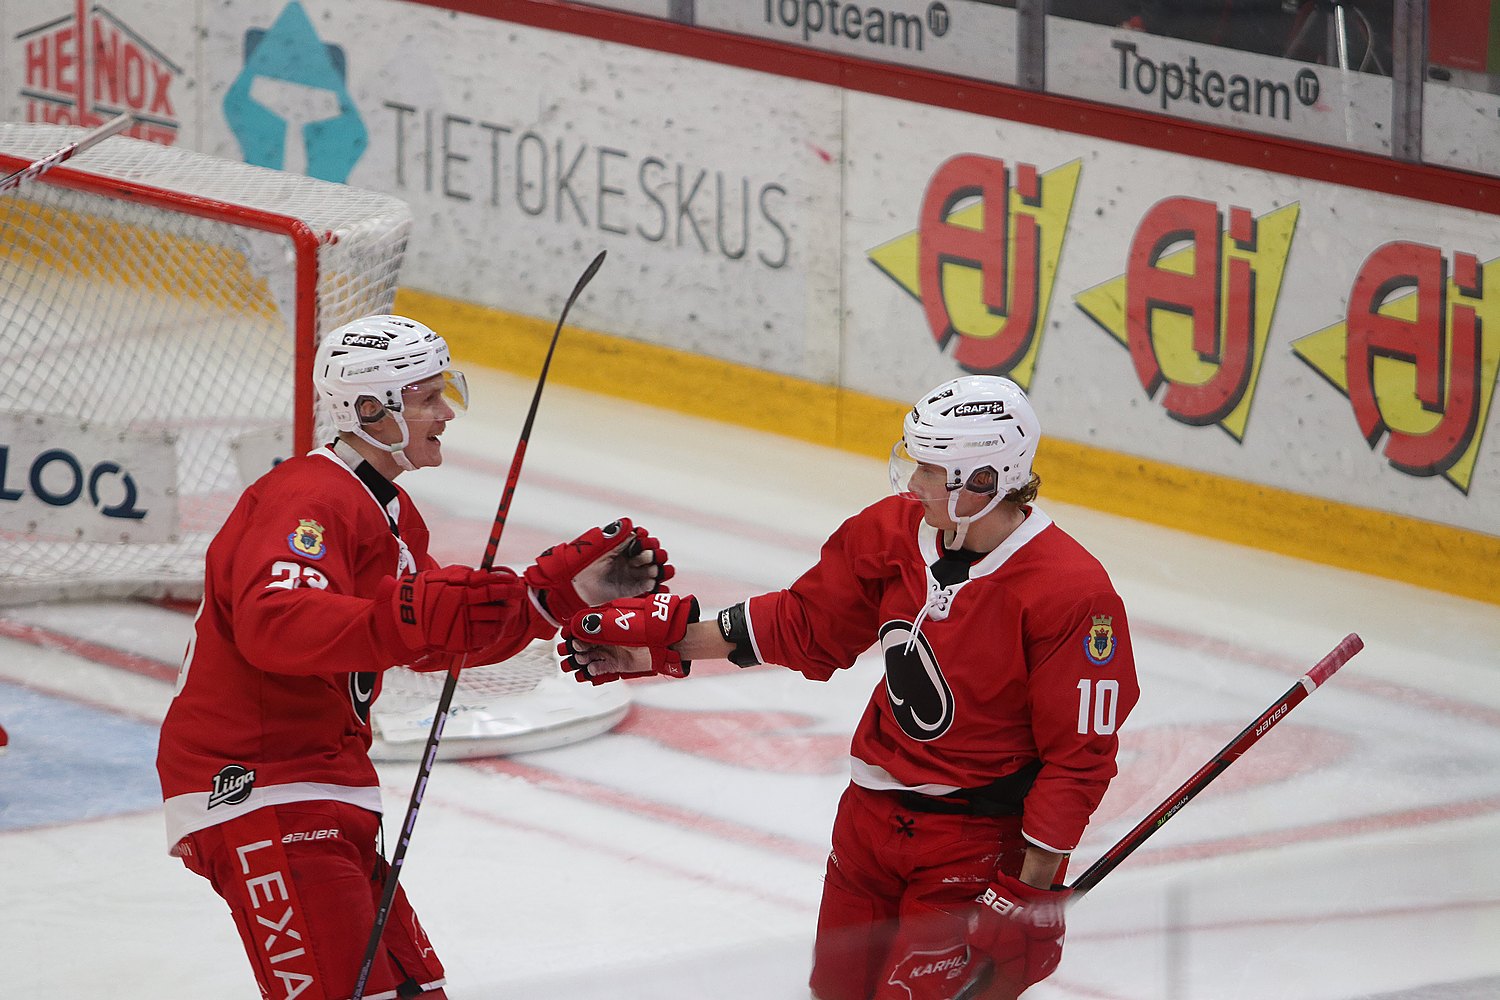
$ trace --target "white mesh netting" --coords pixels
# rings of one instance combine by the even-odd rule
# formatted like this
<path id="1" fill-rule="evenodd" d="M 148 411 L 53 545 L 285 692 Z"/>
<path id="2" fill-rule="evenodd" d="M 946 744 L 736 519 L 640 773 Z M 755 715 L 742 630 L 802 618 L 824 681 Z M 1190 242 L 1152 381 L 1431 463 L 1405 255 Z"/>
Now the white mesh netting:
<path id="1" fill-rule="evenodd" d="M 411 222 L 407 206 L 393 197 L 115 136 L 0 199 L 0 544 L 0 603 L 87 596 L 196 595 L 201 587 L 203 549 L 249 480 L 311 441 L 292 440 L 298 396 L 312 413 L 311 373 L 297 370 L 296 347 L 357 316 L 390 311 Z M 0 176 L 79 139 L 81 128 L 0 123 Z M 298 221 L 316 238 L 299 286 Z"/>
<path id="2" fill-rule="evenodd" d="M 624 683 L 598 685 L 580 684 L 560 669 L 553 642 L 537 640 L 506 662 L 462 669 L 439 749 L 439 757 L 462 758 L 505 755 L 555 747 L 581 741 L 610 730 L 628 714 L 631 699 Z M 384 673 L 381 692 L 372 707 L 373 760 L 421 760 L 429 737 L 437 702 L 448 674 L 442 671 L 420 673 L 397 667 Z"/>

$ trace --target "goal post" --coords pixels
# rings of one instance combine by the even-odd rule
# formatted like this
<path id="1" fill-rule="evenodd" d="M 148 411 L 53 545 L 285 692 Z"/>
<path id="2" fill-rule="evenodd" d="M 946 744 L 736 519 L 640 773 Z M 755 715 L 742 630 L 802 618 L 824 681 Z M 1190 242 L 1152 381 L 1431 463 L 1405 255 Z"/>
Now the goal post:
<path id="1" fill-rule="evenodd" d="M 127 596 L 195 597 L 201 588 L 203 551 L 244 487 L 282 458 L 309 449 L 319 429 L 310 369 L 319 335 L 361 315 L 391 311 L 410 228 L 410 211 L 395 197 L 116 136 L 0 197 L 0 545 L 0 605 L 52 599 Z M 81 128 L 0 123 L 0 176 L 78 140 Z"/>
<path id="2" fill-rule="evenodd" d="M 391 311 L 411 224 L 408 207 L 395 197 L 117 136 L 0 194 L 0 606 L 64 599 L 163 597 L 196 599 L 201 595 L 206 547 L 246 487 L 280 459 L 305 452 L 333 431 L 320 417 L 311 371 L 319 336 L 360 316 Z M 507 662 L 463 670 L 450 712 L 445 756 L 489 756 L 566 745 L 612 729 L 630 708 L 624 685 L 580 686 L 561 673 L 549 643 L 538 642 Z M 420 756 L 444 676 L 389 669 L 372 713 L 376 759 L 406 761 Z M 8 175 L 80 139 L 83 128 L 0 123 L 0 177 Z"/>

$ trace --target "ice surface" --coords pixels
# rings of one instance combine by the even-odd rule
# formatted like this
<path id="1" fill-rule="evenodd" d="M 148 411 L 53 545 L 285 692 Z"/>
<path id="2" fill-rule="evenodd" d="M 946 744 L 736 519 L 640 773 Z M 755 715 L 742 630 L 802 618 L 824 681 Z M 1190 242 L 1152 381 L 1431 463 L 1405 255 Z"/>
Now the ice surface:
<path id="1" fill-rule="evenodd" d="M 1051 503 L 1043 506 L 1106 563 L 1131 612 L 1144 698 L 1123 733 L 1122 769 L 1072 867 L 1079 872 L 1351 630 L 1367 648 L 1073 910 L 1062 968 L 1028 995 L 1036 1000 L 1212 1000 L 1500 997 L 1500 612 L 1488 606 Z M 871 657 L 824 685 L 783 670 L 699 664 L 690 680 L 636 683 L 633 712 L 615 732 L 577 745 L 500 760 L 441 763 L 429 785 L 403 877 L 448 968 L 454 1000 L 593 998 L 780 1000 L 802 999 L 829 826 L 846 774 L 847 739 L 880 669 Z M 153 768 L 154 735 L 189 628 L 189 615 L 144 605 L 95 603 L 12 609 L 0 614 L 0 713 L 13 744 L 0 763 L 0 946 L 7 996 L 253 999 L 257 994 L 226 911 L 209 887 L 167 856 Z M 521 565 L 548 544 L 624 513 L 662 537 L 680 571 L 676 591 L 697 593 L 708 609 L 791 581 L 842 519 L 886 490 L 883 464 L 555 386 L 547 389 L 499 557 Z M 473 371 L 474 411 L 449 429 L 445 466 L 403 478 L 432 525 L 439 559 L 474 562 L 481 554 L 532 386 L 519 379 Z M 403 812 L 415 768 L 382 766 L 387 810 Z"/>

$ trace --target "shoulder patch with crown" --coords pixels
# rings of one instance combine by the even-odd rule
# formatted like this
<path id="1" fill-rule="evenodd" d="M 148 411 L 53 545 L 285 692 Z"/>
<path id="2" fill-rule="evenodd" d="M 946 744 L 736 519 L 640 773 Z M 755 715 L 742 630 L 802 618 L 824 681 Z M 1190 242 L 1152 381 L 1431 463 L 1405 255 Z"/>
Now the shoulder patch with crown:
<path id="1" fill-rule="evenodd" d="M 322 559 L 327 552 L 324 538 L 324 527 L 315 520 L 307 519 L 299 519 L 298 526 L 288 537 L 289 546 L 293 553 L 314 560 Z"/>
<path id="2" fill-rule="evenodd" d="M 1112 617 L 1108 615 L 1095 615 L 1084 639 L 1085 655 L 1092 664 L 1102 666 L 1110 662 L 1115 654 L 1116 642 L 1112 626 Z"/>

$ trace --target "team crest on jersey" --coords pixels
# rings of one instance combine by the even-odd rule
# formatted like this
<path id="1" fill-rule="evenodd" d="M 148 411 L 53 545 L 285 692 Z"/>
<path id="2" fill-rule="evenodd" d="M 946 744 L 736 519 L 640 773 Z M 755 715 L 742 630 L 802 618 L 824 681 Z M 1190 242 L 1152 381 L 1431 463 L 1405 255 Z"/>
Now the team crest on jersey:
<path id="1" fill-rule="evenodd" d="M 375 672 L 357 672 L 348 674 L 348 687 L 353 710 L 360 724 L 366 726 L 369 722 L 371 705 L 375 697 L 375 683 L 378 676 Z"/>
<path id="2" fill-rule="evenodd" d="M 878 633 L 885 660 L 885 687 L 891 712 L 903 733 L 920 743 L 939 739 L 951 729 L 956 713 L 954 694 L 933 649 L 914 623 L 895 618 L 882 625 Z"/>
<path id="3" fill-rule="evenodd" d="M 306 519 L 299 519 L 298 527 L 288 537 L 289 546 L 295 554 L 315 560 L 321 559 L 326 553 L 323 526 L 314 520 Z"/>
<path id="4" fill-rule="evenodd" d="M 1089 661 L 1098 666 L 1106 665 L 1112 660 L 1116 650 L 1116 640 L 1112 626 L 1112 617 L 1107 615 L 1095 615 L 1092 620 L 1092 624 L 1084 640 L 1085 654 Z"/>

